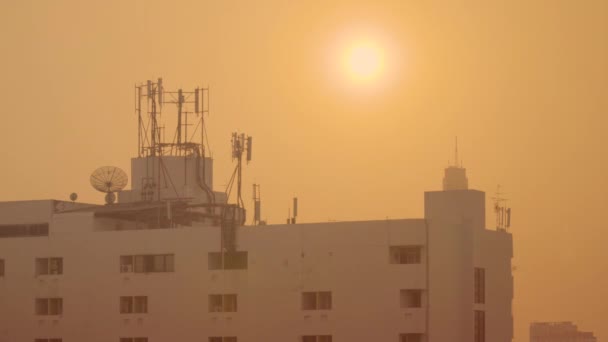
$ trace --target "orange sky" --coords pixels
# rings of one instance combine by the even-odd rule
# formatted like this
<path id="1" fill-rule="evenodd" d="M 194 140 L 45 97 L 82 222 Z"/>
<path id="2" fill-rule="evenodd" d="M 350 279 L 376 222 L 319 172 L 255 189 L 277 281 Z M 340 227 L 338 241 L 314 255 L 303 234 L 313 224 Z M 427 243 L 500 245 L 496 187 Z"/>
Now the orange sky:
<path id="1" fill-rule="evenodd" d="M 0 12 L 1 76 L 0 85 L 2 180 L 0 200 L 65 199 L 75 191 L 83 201 L 100 203 L 104 197 L 90 188 L 88 176 L 96 167 L 107 164 L 129 169 L 129 158 L 137 153 L 137 123 L 133 108 L 133 83 L 162 76 L 168 88 L 211 86 L 211 114 L 207 125 L 215 163 L 215 189 L 223 189 L 231 173 L 230 133 L 236 129 L 254 136 L 254 160 L 245 170 L 245 201 L 249 204 L 251 182 L 262 184 L 263 215 L 271 224 L 284 222 L 291 197 L 300 197 L 300 221 L 423 217 L 423 191 L 440 189 L 443 168 L 452 157 L 453 137 L 457 135 L 471 187 L 493 193 L 500 183 L 513 210 L 516 342 L 528 341 L 528 323 L 533 320 L 573 320 L 582 329 L 595 331 L 600 340 L 608 338 L 608 254 L 604 245 L 608 232 L 604 213 L 608 188 L 608 154 L 604 152 L 608 118 L 608 2 L 604 1 L 307 1 L 270 0 L 266 1 L 102 1 L 21 1 L 4 3 Z M 382 46 L 386 55 L 384 75 L 376 81 L 358 85 L 335 69 L 344 45 L 363 36 Z"/>

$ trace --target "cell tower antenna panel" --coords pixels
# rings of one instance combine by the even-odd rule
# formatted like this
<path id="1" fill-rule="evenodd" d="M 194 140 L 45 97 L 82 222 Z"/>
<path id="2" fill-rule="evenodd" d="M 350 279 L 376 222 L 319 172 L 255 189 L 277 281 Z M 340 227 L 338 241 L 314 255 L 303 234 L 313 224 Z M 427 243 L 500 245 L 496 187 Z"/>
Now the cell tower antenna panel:
<path id="1" fill-rule="evenodd" d="M 247 138 L 247 160 L 248 162 L 251 161 L 252 157 L 252 137 L 250 136 L 248 137 Z"/>

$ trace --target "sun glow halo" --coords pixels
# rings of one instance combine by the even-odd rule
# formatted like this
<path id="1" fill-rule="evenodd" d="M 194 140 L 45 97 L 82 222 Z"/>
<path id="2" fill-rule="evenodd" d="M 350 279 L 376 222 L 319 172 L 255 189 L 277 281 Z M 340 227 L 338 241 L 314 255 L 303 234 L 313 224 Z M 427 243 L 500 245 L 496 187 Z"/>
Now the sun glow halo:
<path id="1" fill-rule="evenodd" d="M 381 74 L 383 70 L 383 53 L 381 49 L 370 42 L 365 41 L 353 44 L 346 52 L 344 66 L 349 77 L 358 82 L 368 82 L 377 79 Z"/>

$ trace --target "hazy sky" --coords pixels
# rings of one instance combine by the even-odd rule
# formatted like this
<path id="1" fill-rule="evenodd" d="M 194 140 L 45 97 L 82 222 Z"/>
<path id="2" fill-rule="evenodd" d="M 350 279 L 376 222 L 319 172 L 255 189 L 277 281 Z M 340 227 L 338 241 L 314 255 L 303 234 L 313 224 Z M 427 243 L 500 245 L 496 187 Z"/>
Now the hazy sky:
<path id="1" fill-rule="evenodd" d="M 134 112 L 133 84 L 163 76 L 167 88 L 211 86 L 211 113 L 207 124 L 215 165 L 215 189 L 223 190 L 233 166 L 230 159 L 230 132 L 240 130 L 254 136 L 254 160 L 245 170 L 245 200 L 249 205 L 251 182 L 261 183 L 264 216 L 271 224 L 284 222 L 291 197 L 300 197 L 300 221 L 423 217 L 423 191 L 440 189 L 443 169 L 452 157 L 453 141 L 456 134 L 471 188 L 487 191 L 488 201 L 500 183 L 513 210 L 516 342 L 528 341 L 528 324 L 534 320 L 573 320 L 582 329 L 595 331 L 600 340 L 608 339 L 608 264 L 606 211 L 608 186 L 608 159 L 606 137 L 608 126 L 608 1 L 207 1 L 3 1 L 0 11 L 0 102 L 1 118 L 0 153 L 2 159 L 0 200 L 66 199 L 75 191 L 83 201 L 101 203 L 104 197 L 89 186 L 89 175 L 97 166 L 116 165 L 129 171 L 129 160 L 137 151 L 137 124 Z M 346 51 L 360 43 L 371 44 L 382 60 L 381 70 L 369 80 L 358 80 L 343 70 Z M 493 223 L 493 214 L 488 209 L 488 225 Z"/>

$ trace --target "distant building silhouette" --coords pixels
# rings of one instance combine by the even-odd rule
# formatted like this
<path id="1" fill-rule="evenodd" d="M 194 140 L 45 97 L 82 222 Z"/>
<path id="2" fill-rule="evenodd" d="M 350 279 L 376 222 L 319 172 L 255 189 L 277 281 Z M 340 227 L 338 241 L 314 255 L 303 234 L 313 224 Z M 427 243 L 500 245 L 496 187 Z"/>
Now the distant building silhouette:
<path id="1" fill-rule="evenodd" d="M 535 322 L 530 325 L 530 342 L 597 342 L 597 340 L 592 332 L 585 332 L 579 331 L 576 325 L 571 322 Z"/>
<path id="2" fill-rule="evenodd" d="M 443 182 L 443 190 L 447 191 L 450 190 L 468 190 L 468 180 L 466 176 L 466 169 L 462 167 L 462 165 L 459 160 L 458 153 L 458 145 L 456 139 L 455 152 L 455 157 L 454 164 L 447 167 L 445 170 Z"/>

